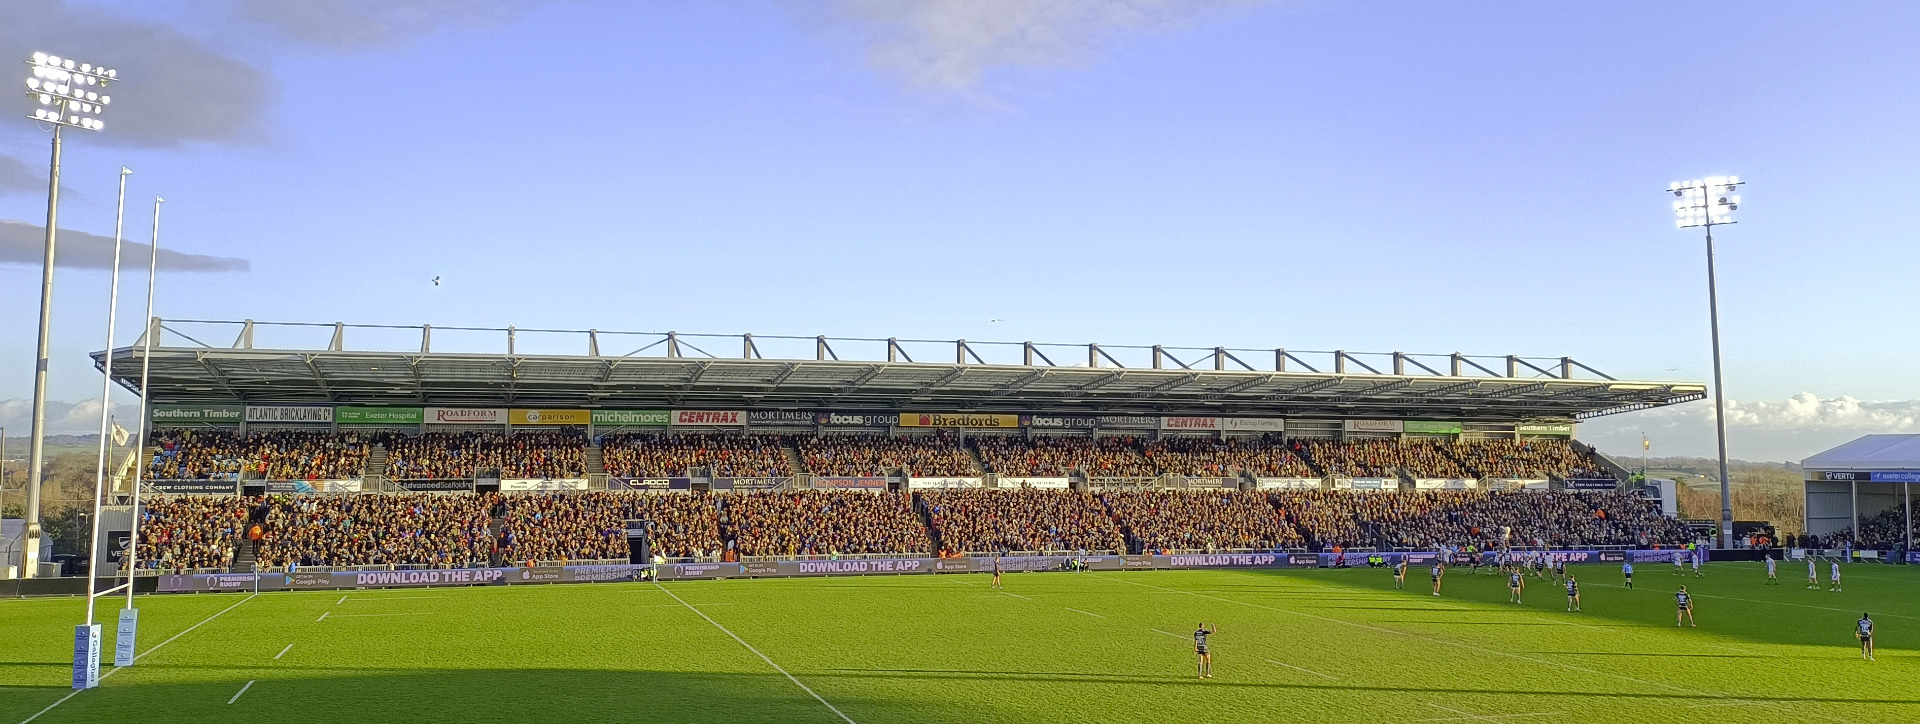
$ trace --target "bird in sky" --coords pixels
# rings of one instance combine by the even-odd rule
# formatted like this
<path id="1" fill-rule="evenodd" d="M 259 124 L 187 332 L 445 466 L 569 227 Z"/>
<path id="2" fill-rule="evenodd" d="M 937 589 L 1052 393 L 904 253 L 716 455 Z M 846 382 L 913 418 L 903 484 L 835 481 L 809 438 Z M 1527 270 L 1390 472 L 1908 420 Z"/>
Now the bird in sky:
<path id="1" fill-rule="evenodd" d="M 437 287 L 441 285 L 441 277 L 437 275 L 432 279 L 433 285 Z"/>

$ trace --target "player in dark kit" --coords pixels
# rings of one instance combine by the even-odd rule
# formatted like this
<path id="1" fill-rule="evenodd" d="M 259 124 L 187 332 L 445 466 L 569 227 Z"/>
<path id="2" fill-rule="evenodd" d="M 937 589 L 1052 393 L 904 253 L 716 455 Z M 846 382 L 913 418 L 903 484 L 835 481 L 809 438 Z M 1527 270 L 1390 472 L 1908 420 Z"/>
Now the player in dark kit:
<path id="1" fill-rule="evenodd" d="M 1869 614 L 1863 612 L 1862 618 L 1857 621 L 1856 636 L 1861 641 L 1863 659 L 1874 661 L 1874 653 L 1873 636 L 1874 624 Z"/>
<path id="2" fill-rule="evenodd" d="M 1574 575 L 1569 574 L 1566 578 L 1565 585 L 1567 594 L 1569 611 L 1580 611 L 1580 596 L 1578 587 L 1578 583 Z"/>
<path id="3" fill-rule="evenodd" d="M 1521 598 L 1524 587 L 1524 580 L 1522 575 L 1516 572 L 1509 575 L 1510 602 L 1518 604 L 1522 602 Z"/>
<path id="4" fill-rule="evenodd" d="M 1002 589 L 1002 574 L 1000 557 L 996 555 L 993 560 L 992 578 L 991 585 L 993 589 Z"/>
<path id="5" fill-rule="evenodd" d="M 1444 572 L 1444 565 L 1436 559 L 1436 561 L 1430 570 L 1430 574 L 1432 583 L 1432 595 L 1439 596 Z"/>
<path id="6" fill-rule="evenodd" d="M 1698 626 L 1694 621 L 1691 597 L 1684 586 L 1681 586 L 1676 594 L 1678 609 L 1676 620 L 1676 627 L 1680 626 L 1683 620 L 1690 626 Z"/>
<path id="7" fill-rule="evenodd" d="M 1216 631 L 1202 622 L 1197 627 L 1193 634 L 1198 662 L 1198 678 L 1212 678 L 1211 669 L 1211 658 L 1208 646 L 1208 637 Z"/>
<path id="8" fill-rule="evenodd" d="M 1406 557 L 1402 556 L 1394 567 L 1394 581 L 1396 590 L 1404 588 L 1407 565 Z"/>

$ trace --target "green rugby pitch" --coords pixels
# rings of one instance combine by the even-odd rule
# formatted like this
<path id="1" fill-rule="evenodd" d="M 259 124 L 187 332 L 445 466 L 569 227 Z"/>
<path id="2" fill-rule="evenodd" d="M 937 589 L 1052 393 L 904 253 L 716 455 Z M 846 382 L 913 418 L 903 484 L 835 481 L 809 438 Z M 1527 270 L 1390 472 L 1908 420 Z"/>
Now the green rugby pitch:
<path id="1" fill-rule="evenodd" d="M 24 721 L 364 722 L 372 721 L 791 722 L 1476 722 L 1920 721 L 1920 568 L 1850 565 L 1844 593 L 1806 590 L 1803 566 L 1784 565 L 1781 585 L 1765 586 L 1758 564 L 1719 563 L 1698 579 L 1658 565 L 1641 565 L 1637 591 L 1622 590 L 1617 566 L 1579 566 L 1585 613 L 1565 613 L 1565 595 L 1550 581 L 1531 580 L 1524 605 L 1509 604 L 1501 577 L 1451 572 L 1441 598 L 1430 596 L 1424 571 L 1412 571 L 1406 591 L 1394 590 L 1386 570 L 1190 571 L 1009 574 L 1002 594 L 980 574 L 419 589 L 146 596 L 142 598 L 142 660 L 91 690 L 67 698 L 72 630 L 85 604 L 72 598 L 0 601 L 0 724 Z M 1200 620 L 1214 625 L 1215 680 L 1196 681 L 1190 632 Z M 1850 627 L 1863 610 L 1879 622 L 1879 662 L 1862 662 Z M 1698 628 L 1675 628 L 1673 593 L 1684 582 L 1697 597 Z M 102 600 L 109 653 L 115 602 Z"/>

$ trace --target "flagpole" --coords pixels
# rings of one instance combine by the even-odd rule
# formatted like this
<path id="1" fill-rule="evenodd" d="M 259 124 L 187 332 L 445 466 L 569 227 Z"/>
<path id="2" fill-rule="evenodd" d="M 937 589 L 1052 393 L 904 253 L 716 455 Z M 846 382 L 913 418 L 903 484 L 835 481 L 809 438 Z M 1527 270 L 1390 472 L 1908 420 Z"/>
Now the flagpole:
<path id="1" fill-rule="evenodd" d="M 120 172 L 113 261 L 110 277 L 110 300 L 108 317 L 106 350 L 103 361 L 102 405 L 95 489 L 93 493 L 93 513 L 88 560 L 87 604 L 86 623 L 90 627 L 94 622 L 100 540 L 100 518 L 107 466 L 111 402 L 113 347 L 118 298 L 126 179 L 132 172 L 123 166 Z"/>
<path id="2" fill-rule="evenodd" d="M 161 327 L 153 315 L 158 252 L 161 205 L 165 199 L 155 196 L 154 205 L 145 318 L 146 331 L 142 336 L 140 399 L 137 423 L 139 431 L 134 452 L 136 457 L 132 477 L 131 525 L 127 552 L 123 558 L 128 570 L 125 608 L 121 613 L 121 623 L 116 641 L 115 666 L 131 666 L 134 662 L 138 612 L 134 605 L 134 600 L 141 522 L 142 484 L 148 463 L 143 453 L 148 432 L 150 361 L 153 347 Z"/>

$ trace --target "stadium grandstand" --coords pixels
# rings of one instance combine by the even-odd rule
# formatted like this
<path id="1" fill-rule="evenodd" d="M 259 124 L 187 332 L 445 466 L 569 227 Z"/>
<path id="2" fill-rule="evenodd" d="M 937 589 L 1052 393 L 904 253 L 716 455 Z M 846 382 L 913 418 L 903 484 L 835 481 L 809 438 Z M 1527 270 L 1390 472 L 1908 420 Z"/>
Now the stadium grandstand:
<path id="1" fill-rule="evenodd" d="M 1435 550 L 1446 548 L 1661 548 L 1693 539 L 1658 499 L 1626 485 L 1626 471 L 1574 437 L 1577 420 L 1701 399 L 1701 384 L 1618 381 L 1569 358 L 1409 354 L 663 333 L 168 321 L 154 323 L 150 358 L 139 343 L 110 351 L 116 381 L 138 393 L 142 363 L 150 363 L 150 419 L 144 449 L 113 487 L 121 505 L 142 485 L 137 567 L 152 573 L 290 572 L 628 565 L 676 561 L 680 573 L 780 574 L 773 560 L 999 556 Z"/>

